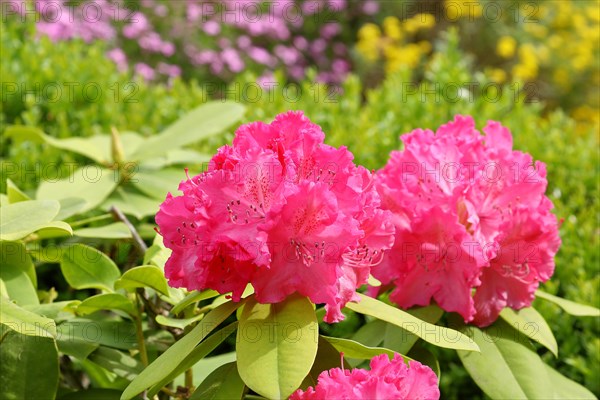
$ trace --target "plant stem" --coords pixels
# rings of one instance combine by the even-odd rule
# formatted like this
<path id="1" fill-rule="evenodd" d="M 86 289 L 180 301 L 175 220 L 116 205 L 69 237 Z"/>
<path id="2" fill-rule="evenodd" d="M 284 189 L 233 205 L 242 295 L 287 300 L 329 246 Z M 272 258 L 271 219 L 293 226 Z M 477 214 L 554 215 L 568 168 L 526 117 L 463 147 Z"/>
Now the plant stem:
<path id="1" fill-rule="evenodd" d="M 189 391 L 191 393 L 193 390 L 193 372 L 192 368 L 190 368 L 185 371 L 185 385 Z"/>
<path id="2" fill-rule="evenodd" d="M 147 246 L 141 238 L 135 227 L 134 227 L 125 215 L 116 207 L 112 206 L 110 210 L 112 214 L 116 219 L 121 221 L 127 226 L 131 233 L 135 243 L 138 248 L 144 255 L 147 250 Z"/>
<path id="3" fill-rule="evenodd" d="M 103 214 L 98 216 L 92 217 L 78 221 L 70 223 L 69 224 L 72 228 L 77 227 L 88 224 L 89 223 L 99 221 L 113 217 L 113 215 L 109 213 L 105 214 Z"/>
<path id="4" fill-rule="evenodd" d="M 136 326 L 136 335 L 140 354 L 140 358 L 144 366 L 148 366 L 148 359 L 144 336 L 142 326 L 142 308 L 138 293 L 136 293 L 136 297 L 138 309 L 137 315 L 134 318 Z"/>

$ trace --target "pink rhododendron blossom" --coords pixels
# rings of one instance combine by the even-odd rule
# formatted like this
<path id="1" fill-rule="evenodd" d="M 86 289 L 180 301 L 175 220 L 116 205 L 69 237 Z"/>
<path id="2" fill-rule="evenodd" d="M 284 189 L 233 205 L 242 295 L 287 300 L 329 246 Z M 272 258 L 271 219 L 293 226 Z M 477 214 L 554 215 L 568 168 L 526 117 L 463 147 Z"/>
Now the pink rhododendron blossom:
<path id="1" fill-rule="evenodd" d="M 319 375 L 317 384 L 314 388 L 310 386 L 306 391 L 298 390 L 290 396 L 290 400 L 328 400 L 332 399 L 347 400 L 388 400 L 392 399 L 431 400 L 439 399 L 440 395 L 437 376 L 430 368 L 416 361 L 410 361 L 408 367 L 404 362 L 401 356 L 396 353 L 391 361 L 385 354 L 374 357 L 370 363 L 370 370 L 358 369 L 347 370 L 336 368 L 323 372 Z"/>
<path id="2" fill-rule="evenodd" d="M 271 124 L 256 122 L 241 126 L 236 132 L 232 146 L 221 147 L 212 159 L 206 172 L 182 182 L 179 189 L 184 195 L 175 197 L 169 194 L 156 217 L 164 242 L 173 252 L 165 267 L 165 273 L 172 286 L 193 289 L 211 288 L 222 293 L 231 292 L 234 300 L 238 302 L 248 283 L 253 285 L 257 301 L 276 304 L 297 291 L 316 303 L 325 303 L 327 312 L 325 320 L 331 322 L 343 320 L 341 309 L 348 301 L 357 300 L 355 288 L 366 283 L 372 265 L 381 261 L 384 251 L 393 245 L 394 227 L 390 220 L 391 212 L 379 209 L 379 198 L 370 173 L 352 162 L 353 156 L 345 147 L 336 148 L 323 144 L 324 132 L 300 112 L 280 114 Z"/>
<path id="3" fill-rule="evenodd" d="M 480 326 L 487 326 L 495 320 L 504 306 L 519 309 L 530 305 L 539 283 L 548 280 L 554 269 L 554 258 L 560 244 L 556 218 L 550 212 L 553 203 L 544 195 L 547 185 L 545 165 L 526 154 L 512 149 L 512 137 L 508 129 L 497 122 L 490 121 L 483 130 L 486 136 L 476 130 L 472 117 L 457 116 L 454 121 L 441 126 L 436 132 L 418 129 L 402 137 L 405 149 L 393 152 L 387 165 L 376 174 L 377 189 L 381 197 L 382 208 L 392 212 L 396 233 L 395 245 L 382 262 L 371 270 L 373 275 L 384 284 L 395 283 L 390 299 L 403 308 L 429 304 L 433 299 L 445 310 L 460 313 L 466 322 L 473 321 Z"/>

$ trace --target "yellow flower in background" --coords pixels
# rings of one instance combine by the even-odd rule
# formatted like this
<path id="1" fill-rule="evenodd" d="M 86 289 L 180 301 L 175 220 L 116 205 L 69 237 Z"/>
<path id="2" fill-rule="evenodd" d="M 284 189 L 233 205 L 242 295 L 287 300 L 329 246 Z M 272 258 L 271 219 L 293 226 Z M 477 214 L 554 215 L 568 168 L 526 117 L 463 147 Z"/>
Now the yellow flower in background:
<path id="1" fill-rule="evenodd" d="M 560 48 L 563 44 L 563 40 L 559 35 L 555 34 L 552 34 L 548 40 L 548 44 L 551 49 L 556 49 Z"/>
<path id="2" fill-rule="evenodd" d="M 363 57 L 369 61 L 373 62 L 379 59 L 379 41 L 381 37 L 381 31 L 379 27 L 375 24 L 367 23 L 361 27 L 358 33 L 359 40 L 356 46 L 357 50 Z"/>
<path id="3" fill-rule="evenodd" d="M 381 36 L 381 31 L 379 27 L 375 24 L 371 23 L 367 23 L 361 27 L 358 33 L 358 35 L 359 39 L 367 41 L 372 40 L 376 40 L 380 38 Z"/>
<path id="4" fill-rule="evenodd" d="M 496 49 L 496 53 L 500 56 L 504 58 L 510 58 L 514 55 L 517 43 L 513 37 L 509 36 L 503 36 L 498 41 Z"/>
<path id="5" fill-rule="evenodd" d="M 403 27 L 406 32 L 413 34 L 422 29 L 427 30 L 425 29 L 430 29 L 435 26 L 435 19 L 433 15 L 429 14 L 421 13 L 422 14 L 417 14 L 411 18 L 407 19 L 408 20 L 403 21 Z"/>
<path id="6" fill-rule="evenodd" d="M 489 78 L 494 82 L 500 84 L 505 83 L 507 79 L 507 75 L 506 71 L 500 68 L 493 68 L 495 69 L 491 69 L 488 73 Z"/>
<path id="7" fill-rule="evenodd" d="M 386 36 L 392 39 L 396 40 L 400 40 L 402 37 L 402 33 L 401 26 L 400 22 L 398 18 L 393 16 L 389 16 L 384 19 L 383 24 L 384 31 Z"/>
<path id="8" fill-rule="evenodd" d="M 429 53 L 432 49 L 432 46 L 430 42 L 426 41 L 419 41 L 417 44 L 423 54 Z"/>
<path id="9" fill-rule="evenodd" d="M 567 69 L 563 68 L 558 68 L 554 71 L 553 76 L 553 80 L 564 89 L 569 89 L 571 86 L 570 75 Z"/>

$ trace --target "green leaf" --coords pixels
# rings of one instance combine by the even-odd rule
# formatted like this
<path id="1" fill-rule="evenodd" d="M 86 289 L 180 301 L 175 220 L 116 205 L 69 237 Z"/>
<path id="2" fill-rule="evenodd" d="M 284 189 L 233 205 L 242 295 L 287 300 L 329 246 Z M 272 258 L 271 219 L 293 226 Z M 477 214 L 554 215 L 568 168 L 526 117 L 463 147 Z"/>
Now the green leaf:
<path id="1" fill-rule="evenodd" d="M 416 360 L 420 362 L 424 365 L 429 366 L 434 372 L 438 378 L 438 383 L 441 376 L 441 370 L 439 362 L 437 358 L 431 351 L 424 347 L 419 343 L 411 348 L 411 351 L 407 354 L 410 359 Z"/>
<path id="2" fill-rule="evenodd" d="M 9 203 L 15 203 L 23 201 L 28 201 L 32 199 L 21 191 L 12 180 L 7 178 L 6 182 L 7 186 L 7 195 Z"/>
<path id="3" fill-rule="evenodd" d="M 514 341 L 511 332 L 516 332 L 500 319 L 492 326 L 483 331 L 473 326 L 466 326 L 458 321 L 457 325 L 461 326 L 460 330 L 474 340 L 481 349 L 481 353 L 458 351 L 458 354 L 463 364 L 478 386 L 489 396 L 493 399 L 545 399 L 554 398 L 554 392 L 545 365 L 540 358 L 527 344 Z"/>
<path id="4" fill-rule="evenodd" d="M 298 388 L 312 367 L 317 352 L 318 342 L 318 324 L 312 303 L 305 297 L 294 295 L 279 303 L 273 304 L 259 304 L 253 297 L 244 305 L 239 322 L 236 353 L 240 375 L 248 387 L 266 398 L 286 398 Z"/>
<path id="5" fill-rule="evenodd" d="M 175 315 L 180 313 L 187 307 L 192 304 L 203 300 L 212 298 L 216 297 L 220 295 L 218 292 L 211 289 L 206 290 L 190 292 L 184 299 L 174 306 L 171 310 L 171 314 Z"/>
<path id="6" fill-rule="evenodd" d="M 118 350 L 102 346 L 101 346 L 88 356 L 89 360 L 97 364 L 105 369 L 114 373 L 118 376 L 131 380 L 135 378 L 143 369 L 144 367 L 142 363 L 130 356 Z"/>
<path id="7" fill-rule="evenodd" d="M 131 232 L 123 222 L 116 222 L 111 224 L 100 227 L 94 227 L 77 229 L 73 233 L 75 236 L 91 238 L 108 239 L 128 239 L 132 237 Z"/>
<path id="8" fill-rule="evenodd" d="M 38 230 L 50 224 L 59 211 L 60 207 L 59 202 L 52 200 L 34 200 L 30 201 L 24 201 L 0 207 L 0 240 L 16 240 L 21 239 Z"/>
<path id="9" fill-rule="evenodd" d="M 151 137 L 141 144 L 135 153 L 132 158 L 136 160 L 141 160 L 163 155 L 169 150 L 172 150 L 177 148 L 221 132 L 237 121 L 243 116 L 245 109 L 242 105 L 234 103 L 218 102 L 215 101 L 206 103 L 194 109 L 171 125 L 159 134 Z"/>
<path id="10" fill-rule="evenodd" d="M 395 325 L 389 323 L 386 324 L 383 345 L 385 347 L 396 351 L 402 354 L 407 354 L 419 338 L 419 337 Z M 440 319 L 444 311 L 436 305 L 429 305 L 431 306 L 415 308 L 406 311 L 406 312 L 420 319 L 429 323 L 434 324 Z"/>
<path id="11" fill-rule="evenodd" d="M 505 308 L 499 315 L 510 325 L 518 331 L 535 341 L 541 344 L 552 352 L 558 358 L 558 345 L 550 328 L 542 315 L 537 312 L 534 308 L 530 307 L 515 311 L 509 308 Z"/>
<path id="12" fill-rule="evenodd" d="M 148 391 L 149 397 L 152 397 L 160 391 L 160 389 L 180 375 L 201 361 L 219 345 L 229 337 L 237 328 L 238 322 L 236 321 L 216 332 L 204 340 L 197 346 L 180 362 L 178 366 L 171 371 L 158 382 L 153 385 Z"/>
<path id="13" fill-rule="evenodd" d="M 58 214 L 55 218 L 57 220 L 64 220 L 80 212 L 84 209 L 86 205 L 86 201 L 80 198 L 76 197 L 72 197 L 70 198 L 63 198 L 59 200 L 60 206 L 60 210 Z"/>
<path id="14" fill-rule="evenodd" d="M 29 126 L 20 126 L 14 125 L 7 128 L 5 132 L 7 136 L 15 138 L 17 142 L 27 140 L 39 143 L 46 143 L 56 148 L 73 152 L 87 157 L 101 164 L 109 163 L 110 159 L 110 136 L 100 135 L 85 138 L 77 137 L 73 137 L 62 139 L 57 139 L 51 136 L 47 135 L 39 129 Z"/>
<path id="15" fill-rule="evenodd" d="M 54 321 L 34 313 L 26 310 L 7 300 L 3 297 L 0 297 L 0 322 L 12 330 L 21 334 L 29 336 L 33 336 L 55 338 L 57 334 L 56 326 Z"/>
<path id="16" fill-rule="evenodd" d="M 58 353 L 55 341 L 51 338 L 22 335 L 9 329 L 3 328 L 2 333 L 3 340 L 0 349 L 0 387 L 2 387 L 2 399 L 10 400 L 31 399 L 54 399 L 58 387 L 59 371 L 59 364 Z"/>
<path id="17" fill-rule="evenodd" d="M 155 266 L 149 265 L 151 266 L 141 266 L 133 268 L 125 272 L 120 279 L 115 282 L 115 289 L 125 289 L 131 291 L 140 288 L 149 287 L 167 296 L 169 295 L 168 285 L 163 273 L 160 269 Z"/>
<path id="18" fill-rule="evenodd" d="M 130 384 L 123 393 L 121 399 L 126 400 L 130 399 L 161 380 L 172 372 L 186 357 L 199 342 L 203 339 L 217 326 L 221 323 L 239 307 L 246 301 L 244 300 L 237 303 L 229 302 L 225 303 L 213 310 L 205 316 L 203 320 L 187 334 L 174 344 L 151 364 L 137 377 Z"/>
<path id="19" fill-rule="evenodd" d="M 177 318 L 172 318 L 161 315 L 156 316 L 156 322 L 162 325 L 176 328 L 183 329 L 189 325 L 200 320 L 204 317 L 204 314 L 200 314 L 190 318 L 179 319 Z"/>
<path id="20" fill-rule="evenodd" d="M 101 294 L 90 297 L 81 302 L 77 308 L 77 313 L 81 315 L 86 315 L 101 310 L 117 310 L 122 311 L 132 316 L 136 314 L 136 308 L 130 299 L 118 293 L 107 293 L 105 294 Z"/>
<path id="21" fill-rule="evenodd" d="M 352 336 L 352 340 L 356 341 L 370 347 L 376 347 L 380 345 L 383 341 L 383 337 L 382 332 L 385 332 L 386 328 L 389 324 L 384 321 L 378 319 L 374 319 L 368 322 L 364 325 Z"/>
<path id="22" fill-rule="evenodd" d="M 92 210 L 102 203 L 113 191 L 117 186 L 119 181 L 118 172 L 93 165 L 89 165 L 81 168 L 74 171 L 72 175 L 63 179 L 56 181 L 43 180 L 37 189 L 36 198 L 40 200 L 61 200 L 69 198 L 79 198 L 85 201 L 85 204 L 80 211 L 81 212 Z"/>
<path id="23" fill-rule="evenodd" d="M 596 396 L 585 387 L 576 382 L 569 379 L 548 365 L 545 365 L 549 379 L 553 386 L 555 394 L 555 399 L 590 400 L 597 400 Z"/>
<path id="24" fill-rule="evenodd" d="M 26 250 L 25 245 L 21 242 L 16 242 L 0 241 L 0 278 L 3 282 L 9 298 L 15 301 L 20 305 L 36 305 L 40 303 L 35 289 L 37 282 L 35 268 L 31 259 Z"/>
<path id="25" fill-rule="evenodd" d="M 203 381 L 190 398 L 190 400 L 231 400 L 242 399 L 245 389 L 245 385 L 239 375 L 237 365 L 234 361 L 221 366 L 215 370 Z"/>
<path id="26" fill-rule="evenodd" d="M 374 317 L 396 325 L 430 343 L 439 347 L 461 350 L 475 351 L 479 351 L 477 344 L 472 340 L 459 332 L 451 329 L 431 324 L 413 316 L 408 313 L 377 300 L 359 293 L 361 299 L 359 303 L 349 302 L 346 307 L 358 313 L 369 315 Z"/>
<path id="27" fill-rule="evenodd" d="M 65 315 L 70 316 L 74 315 L 74 308 L 81 302 L 78 300 L 66 300 L 68 301 L 63 301 L 45 304 L 31 305 L 22 306 L 26 310 L 51 319 L 56 320 L 65 319 L 60 317 L 63 311 Z"/>
<path id="28" fill-rule="evenodd" d="M 552 302 L 560 307 L 569 314 L 576 316 L 591 316 L 596 317 L 600 316 L 600 309 L 595 307 L 578 303 L 555 296 L 544 292 L 540 290 L 536 290 L 536 296 L 542 299 Z"/>
<path id="29" fill-rule="evenodd" d="M 140 171 L 135 174 L 131 181 L 136 188 L 141 192 L 147 195 L 148 197 L 156 199 L 163 202 L 168 192 L 176 192 L 179 183 L 186 178 L 184 169 L 161 169 L 163 170 Z"/>
<path id="30" fill-rule="evenodd" d="M 38 239 L 45 239 L 58 237 L 71 236 L 73 233 L 71 226 L 67 223 L 62 221 L 51 221 L 43 227 L 37 232 Z"/>
<path id="31" fill-rule="evenodd" d="M 75 244 L 64 249 L 62 255 L 60 265 L 61 269 L 66 280 L 72 288 L 79 289 L 94 288 L 112 292 L 114 283 L 119 277 L 121 273 L 115 263 L 107 256 L 103 253 L 89 246 L 81 244 Z"/>
<path id="32" fill-rule="evenodd" d="M 119 349 L 127 350 L 136 348 L 137 346 L 135 325 L 129 321 L 118 321 L 96 320 L 84 318 L 73 318 L 57 325 L 57 333 L 59 340 L 62 340 L 65 347 L 69 346 L 69 342 L 74 342 L 76 346 L 82 342 L 90 343 L 96 345 L 102 345 Z"/>
<path id="33" fill-rule="evenodd" d="M 84 340 L 80 338 L 72 338 L 63 336 L 59 334 L 57 338 L 57 344 L 59 352 L 67 355 L 72 356 L 80 360 L 84 360 L 94 351 L 100 346 L 98 343 L 94 343 Z"/>
<path id="34" fill-rule="evenodd" d="M 59 400 L 119 400 L 121 394 L 121 390 L 96 388 L 93 388 L 69 393 L 64 395 L 59 398 Z"/>
<path id="35" fill-rule="evenodd" d="M 340 338 L 323 336 L 336 350 L 344 354 L 344 358 L 363 360 L 369 360 L 374 357 L 381 354 L 385 354 L 392 358 L 395 353 L 394 351 L 386 348 L 378 347 L 369 347 L 353 340 Z M 356 366 L 358 363 L 349 362 L 351 366 Z M 406 360 L 409 357 L 404 356 Z"/>
<path id="36" fill-rule="evenodd" d="M 316 386 L 318 382 L 318 377 L 321 372 L 335 368 L 339 368 L 343 364 L 346 369 L 350 369 L 351 368 L 346 359 L 342 359 L 340 352 L 334 347 L 320 334 L 318 341 L 318 348 L 316 357 L 309 373 L 305 378 L 299 389 L 305 390 L 310 386 Z"/>
<path id="37" fill-rule="evenodd" d="M 159 209 L 161 201 L 155 199 L 151 199 L 147 197 L 123 188 L 119 188 L 105 200 L 101 207 L 104 210 L 108 210 L 113 206 L 117 207 L 123 214 L 131 215 L 138 219 L 141 219 L 147 216 L 155 215 Z"/>

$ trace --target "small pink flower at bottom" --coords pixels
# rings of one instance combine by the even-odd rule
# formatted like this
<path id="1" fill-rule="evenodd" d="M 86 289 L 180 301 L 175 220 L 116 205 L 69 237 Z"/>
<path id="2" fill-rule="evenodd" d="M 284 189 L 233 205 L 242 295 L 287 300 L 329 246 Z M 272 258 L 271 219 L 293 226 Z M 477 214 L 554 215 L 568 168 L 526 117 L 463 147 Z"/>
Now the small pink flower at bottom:
<path id="1" fill-rule="evenodd" d="M 410 361 L 408 367 L 404 362 L 401 356 L 396 353 L 393 359 L 389 360 L 388 356 L 384 354 L 374 357 L 370 363 L 370 370 L 359 369 L 347 370 L 336 368 L 323 372 L 319 375 L 317 384 L 314 388 L 310 386 L 305 392 L 299 389 L 290 396 L 290 400 L 327 400 L 331 399 L 344 400 L 394 400 L 398 399 L 423 400 L 439 399 L 440 395 L 437 376 L 430 368 L 416 361 Z"/>

